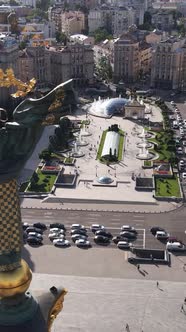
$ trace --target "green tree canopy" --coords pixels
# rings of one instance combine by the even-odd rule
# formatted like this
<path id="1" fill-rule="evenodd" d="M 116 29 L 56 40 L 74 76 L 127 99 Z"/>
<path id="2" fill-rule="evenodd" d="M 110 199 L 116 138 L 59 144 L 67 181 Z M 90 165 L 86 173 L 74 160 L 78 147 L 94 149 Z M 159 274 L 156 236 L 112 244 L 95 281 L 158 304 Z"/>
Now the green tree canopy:
<path id="1" fill-rule="evenodd" d="M 112 79 L 112 68 L 108 60 L 105 56 L 102 56 L 100 59 L 96 68 L 96 70 L 99 76 L 104 80 L 108 80 Z"/>
<path id="2" fill-rule="evenodd" d="M 93 36 L 94 36 L 96 44 L 97 43 L 98 43 L 105 40 L 106 39 L 112 39 L 113 37 L 113 36 L 109 34 L 107 30 L 104 28 L 99 28 L 93 32 L 92 35 Z"/>

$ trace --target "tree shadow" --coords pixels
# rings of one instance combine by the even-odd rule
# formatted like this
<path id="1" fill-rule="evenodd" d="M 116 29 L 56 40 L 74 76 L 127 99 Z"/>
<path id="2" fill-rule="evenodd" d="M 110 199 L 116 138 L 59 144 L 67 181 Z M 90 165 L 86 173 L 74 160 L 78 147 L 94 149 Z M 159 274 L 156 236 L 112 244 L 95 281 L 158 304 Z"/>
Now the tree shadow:
<path id="1" fill-rule="evenodd" d="M 27 263 L 32 271 L 34 272 L 35 268 L 35 265 L 31 258 L 31 255 L 27 248 L 24 246 L 22 249 L 22 257 Z"/>

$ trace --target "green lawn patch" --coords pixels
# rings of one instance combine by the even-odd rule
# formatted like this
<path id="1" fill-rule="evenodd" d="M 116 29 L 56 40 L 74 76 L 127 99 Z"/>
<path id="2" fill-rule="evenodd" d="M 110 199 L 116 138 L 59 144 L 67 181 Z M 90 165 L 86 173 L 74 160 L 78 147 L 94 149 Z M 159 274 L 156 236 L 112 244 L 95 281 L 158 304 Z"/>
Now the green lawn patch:
<path id="1" fill-rule="evenodd" d="M 119 146 L 118 151 L 118 161 L 121 161 L 123 156 L 123 152 L 124 140 L 124 132 L 121 130 L 119 130 L 120 136 Z"/>
<path id="2" fill-rule="evenodd" d="M 27 190 L 27 191 L 36 192 L 50 192 L 53 186 L 57 176 L 56 174 L 43 174 L 40 169 L 37 169 L 36 173 L 38 176 L 38 181 L 33 181 L 33 178 L 31 178 L 29 186 Z"/>
<path id="3" fill-rule="evenodd" d="M 148 160 L 145 160 L 144 162 L 144 166 L 147 167 L 152 167 L 152 161 Z"/>
<path id="4" fill-rule="evenodd" d="M 175 175 L 173 178 L 167 179 L 159 178 L 155 178 L 155 192 L 156 196 L 172 197 L 172 196 L 180 198 L 181 196 L 180 188 L 179 186 L 178 179 Z"/>
<path id="5" fill-rule="evenodd" d="M 106 134 L 108 130 L 104 130 L 106 131 L 103 131 L 99 146 L 99 147 L 96 158 L 98 160 L 100 160 L 104 144 L 105 140 Z"/>
<path id="6" fill-rule="evenodd" d="M 155 145 L 154 149 L 150 149 L 150 151 L 151 151 L 158 154 L 159 156 L 157 160 L 167 162 L 174 164 L 175 160 L 175 143 L 173 139 L 173 137 L 171 133 L 164 131 L 162 131 L 157 133 L 153 132 L 156 136 L 157 137 L 148 140 L 149 142 L 156 143 L 156 147 Z"/>

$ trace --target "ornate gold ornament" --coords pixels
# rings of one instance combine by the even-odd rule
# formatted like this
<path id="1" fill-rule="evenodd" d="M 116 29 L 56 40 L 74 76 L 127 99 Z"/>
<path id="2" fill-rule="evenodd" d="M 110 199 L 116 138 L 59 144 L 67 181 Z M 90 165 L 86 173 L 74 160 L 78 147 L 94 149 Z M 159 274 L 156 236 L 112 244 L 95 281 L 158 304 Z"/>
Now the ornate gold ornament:
<path id="1" fill-rule="evenodd" d="M 49 312 L 48 316 L 48 320 L 47 324 L 48 328 L 48 332 L 51 332 L 51 328 L 54 320 L 55 320 L 57 316 L 61 311 L 63 307 L 64 297 L 67 293 L 67 290 L 63 289 L 59 294 L 55 300 L 55 301 L 52 307 Z"/>
<path id="2" fill-rule="evenodd" d="M 48 111 L 50 111 L 48 112 L 53 111 L 58 108 L 62 106 L 62 101 L 64 100 L 65 94 L 64 89 L 62 88 L 58 90 L 57 90 L 55 94 L 55 99 L 53 103 L 49 106 Z"/>
<path id="3" fill-rule="evenodd" d="M 26 96 L 28 93 L 32 91 L 36 83 L 36 81 L 33 77 L 28 83 L 25 83 L 15 77 L 14 72 L 12 68 L 8 68 L 4 73 L 2 69 L 0 69 L 0 87 L 5 87 L 10 88 L 8 87 L 15 86 L 17 89 L 18 90 L 14 93 L 10 95 L 15 98 L 22 97 Z"/>

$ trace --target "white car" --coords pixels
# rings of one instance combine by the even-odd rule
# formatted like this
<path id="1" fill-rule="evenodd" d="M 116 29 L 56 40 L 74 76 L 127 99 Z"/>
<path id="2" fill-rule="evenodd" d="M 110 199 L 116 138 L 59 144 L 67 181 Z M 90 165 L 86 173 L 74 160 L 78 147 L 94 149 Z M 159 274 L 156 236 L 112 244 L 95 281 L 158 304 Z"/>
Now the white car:
<path id="1" fill-rule="evenodd" d="M 164 240 L 168 239 L 170 235 L 168 235 L 170 234 L 164 231 L 157 231 L 155 236 L 156 238 L 162 240 L 160 239 Z"/>
<path id="2" fill-rule="evenodd" d="M 70 246 L 70 242 L 67 240 L 59 238 L 53 240 L 53 244 L 56 246 L 67 247 L 65 246 Z"/>
<path id="3" fill-rule="evenodd" d="M 39 239 L 43 239 L 43 238 L 42 234 L 40 234 L 36 232 L 30 232 L 26 234 L 28 235 L 26 236 L 30 236 L 37 237 Z"/>
<path id="4" fill-rule="evenodd" d="M 90 242 L 87 240 L 81 238 L 77 240 L 76 239 L 75 243 L 77 246 L 88 247 L 90 247 Z"/>
<path id="5" fill-rule="evenodd" d="M 176 103 L 173 101 L 172 101 L 169 103 L 173 106 L 176 106 Z"/>
<path id="6" fill-rule="evenodd" d="M 80 224 L 72 224 L 71 226 L 71 230 L 74 229 L 85 229 L 85 226 L 84 226 Z"/>
<path id="7" fill-rule="evenodd" d="M 186 249 L 185 245 L 179 242 L 167 242 L 166 247 L 167 250 L 172 251 L 186 251 Z"/>
<path id="8" fill-rule="evenodd" d="M 118 248 L 121 249 L 130 249 L 131 245 L 132 244 L 126 241 L 119 241 L 117 245 Z"/>
<path id="9" fill-rule="evenodd" d="M 131 226 L 127 225 L 123 225 L 122 227 L 121 225 L 121 231 L 135 232 L 136 233 L 137 232 L 135 228 Z"/>
<path id="10" fill-rule="evenodd" d="M 54 233 L 63 234 L 65 235 L 65 230 L 57 228 L 52 228 L 54 229 L 50 229 L 50 233 Z"/>
<path id="11" fill-rule="evenodd" d="M 185 179 L 186 179 L 186 173 L 184 173 L 186 172 L 182 173 L 182 178 Z"/>
<path id="12" fill-rule="evenodd" d="M 185 161 L 184 160 L 180 160 L 179 163 L 180 167 L 181 166 L 185 165 Z"/>
<path id="13" fill-rule="evenodd" d="M 91 227 L 92 232 L 96 232 L 98 230 L 105 230 L 105 227 L 103 225 L 97 224 L 92 224 Z"/>
<path id="14" fill-rule="evenodd" d="M 186 141 L 184 141 L 182 142 L 183 146 L 186 146 Z"/>
<path id="15" fill-rule="evenodd" d="M 64 239 L 65 237 L 65 235 L 64 234 L 60 234 L 57 232 L 58 233 L 53 232 L 51 233 L 49 233 L 48 238 L 52 240 L 53 239 L 58 239 L 56 238 Z"/>

